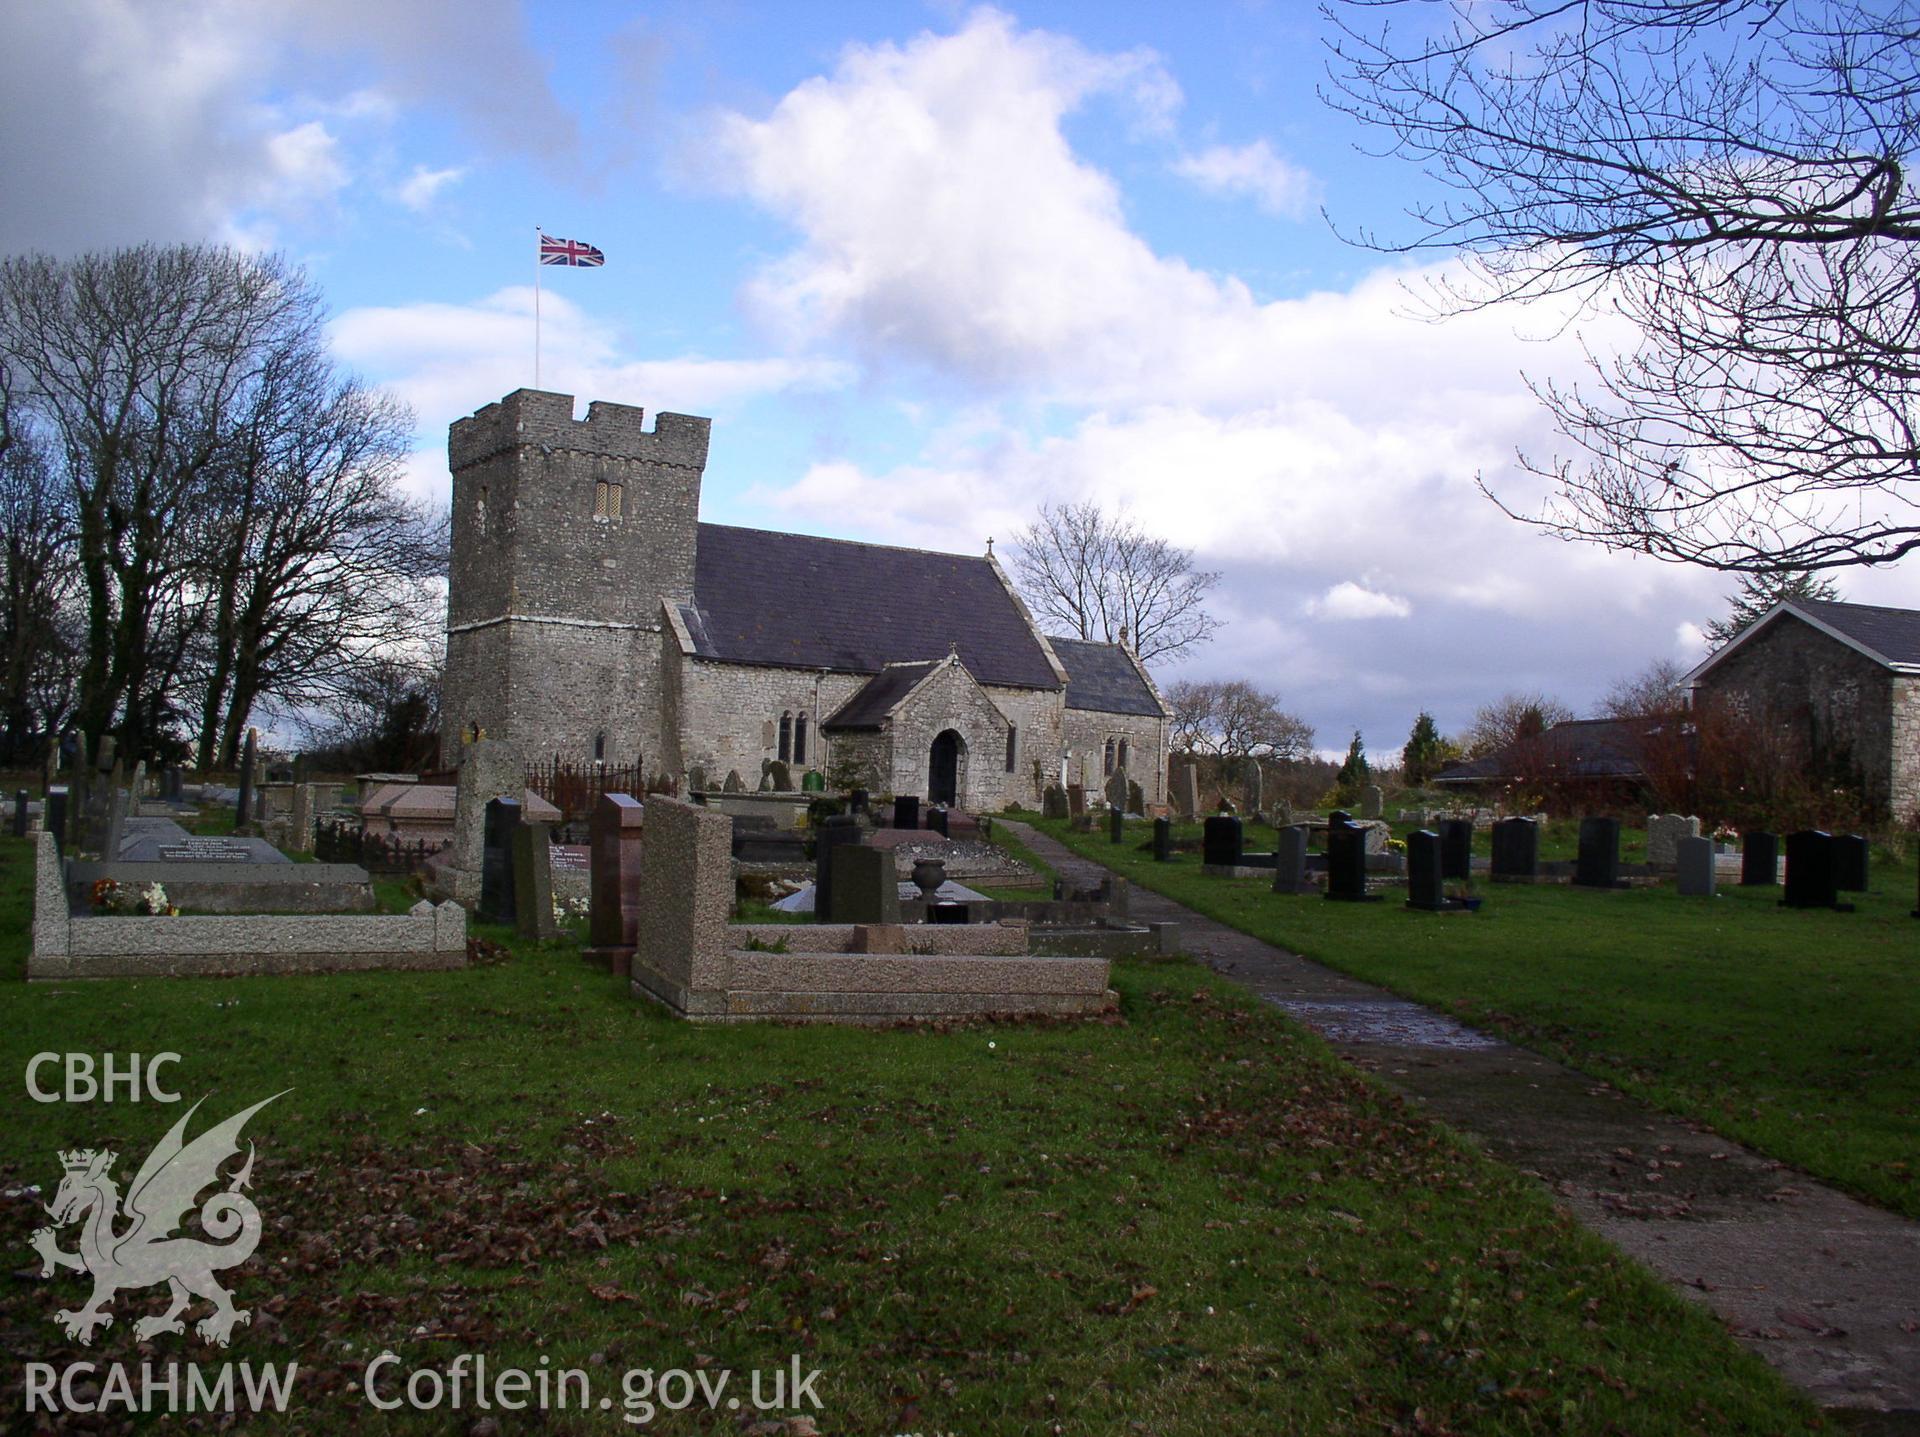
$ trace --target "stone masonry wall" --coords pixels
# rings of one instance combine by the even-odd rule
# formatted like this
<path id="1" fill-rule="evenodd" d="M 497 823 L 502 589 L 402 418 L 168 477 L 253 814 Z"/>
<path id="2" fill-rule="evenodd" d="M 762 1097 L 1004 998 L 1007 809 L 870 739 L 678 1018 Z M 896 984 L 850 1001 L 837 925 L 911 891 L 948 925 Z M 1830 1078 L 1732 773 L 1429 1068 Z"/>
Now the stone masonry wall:
<path id="1" fill-rule="evenodd" d="M 928 795 L 930 751 L 935 736 L 950 728 L 960 735 L 964 744 L 958 772 L 958 806 L 972 812 L 992 812 L 1004 807 L 1011 786 L 1019 776 L 1005 773 L 1005 751 L 1008 720 L 957 660 L 941 664 L 897 709 L 890 730 L 892 745 L 891 790 L 897 794 Z"/>
<path id="2" fill-rule="evenodd" d="M 807 760 L 796 767 L 795 782 L 806 767 L 826 771 L 829 757 L 820 732 L 820 721 L 831 715 L 868 681 L 866 675 L 822 673 L 818 670 L 735 664 L 685 658 L 680 663 L 676 727 L 683 768 L 703 767 L 712 786 L 718 787 L 729 770 L 737 770 L 748 788 L 757 787 L 763 760 L 778 757 L 778 720 L 783 712 L 808 715 Z"/>
<path id="3" fill-rule="evenodd" d="M 604 732 L 609 762 L 662 752 L 660 673 L 661 602 L 691 596 L 700 484 L 707 453 L 709 420 L 661 413 L 650 431 L 637 407 L 597 402 L 576 422 L 571 396 L 522 389 L 452 426 L 448 444 L 454 491 L 447 669 L 443 698 L 443 729 L 450 739 L 476 723 L 526 757 L 592 758 L 594 737 Z M 619 513 L 609 514 L 603 485 L 619 489 Z"/>
<path id="4" fill-rule="evenodd" d="M 1789 614 L 1780 618 L 1711 669 L 1696 686 L 1696 694 L 1728 704 L 1737 711 L 1787 724 L 1808 741 L 1818 763 L 1851 766 L 1870 804 L 1899 808 L 1897 795 L 1904 792 L 1913 803 L 1917 759 L 1913 700 L 1903 697 L 1902 773 L 1895 775 L 1895 676 L 1881 665 Z"/>
<path id="5" fill-rule="evenodd" d="M 1893 678 L 1891 702 L 1891 736 L 1890 811 L 1898 822 L 1910 826 L 1920 820 L 1920 677 L 1901 675 Z"/>
<path id="6" fill-rule="evenodd" d="M 1110 738 L 1117 744 L 1123 739 L 1129 744 L 1128 775 L 1141 786 L 1145 803 L 1153 806 L 1167 801 L 1167 723 L 1158 717 L 1099 713 L 1080 709 L 1064 709 L 1065 744 L 1070 751 L 1069 782 L 1084 783 L 1092 803 L 1105 780 L 1105 745 Z"/>

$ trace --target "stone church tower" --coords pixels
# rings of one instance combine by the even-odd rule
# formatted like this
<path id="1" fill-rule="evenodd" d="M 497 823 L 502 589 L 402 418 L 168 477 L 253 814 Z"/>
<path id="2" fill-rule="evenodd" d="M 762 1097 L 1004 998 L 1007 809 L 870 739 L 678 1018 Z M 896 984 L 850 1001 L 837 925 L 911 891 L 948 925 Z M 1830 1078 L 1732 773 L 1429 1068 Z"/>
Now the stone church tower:
<path id="1" fill-rule="evenodd" d="M 458 763 L 460 742 L 481 732 L 521 762 L 549 758 L 658 766 L 674 740 L 664 732 L 663 605 L 693 602 L 698 507 L 711 421 L 663 412 L 648 431 L 640 407 L 593 402 L 584 421 L 572 418 L 572 396 L 522 389 L 452 425 L 449 441 L 453 529 L 442 724 L 443 762 Z"/>

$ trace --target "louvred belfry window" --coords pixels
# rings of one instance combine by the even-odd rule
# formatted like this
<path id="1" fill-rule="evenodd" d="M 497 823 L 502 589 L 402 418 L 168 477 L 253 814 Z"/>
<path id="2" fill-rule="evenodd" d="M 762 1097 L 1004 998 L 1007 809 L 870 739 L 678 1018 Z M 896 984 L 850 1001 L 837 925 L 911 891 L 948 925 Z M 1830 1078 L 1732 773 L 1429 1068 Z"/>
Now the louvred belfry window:
<path id="1" fill-rule="evenodd" d="M 623 486 L 598 480 L 595 485 L 593 514 L 597 518 L 616 518 L 622 515 Z"/>

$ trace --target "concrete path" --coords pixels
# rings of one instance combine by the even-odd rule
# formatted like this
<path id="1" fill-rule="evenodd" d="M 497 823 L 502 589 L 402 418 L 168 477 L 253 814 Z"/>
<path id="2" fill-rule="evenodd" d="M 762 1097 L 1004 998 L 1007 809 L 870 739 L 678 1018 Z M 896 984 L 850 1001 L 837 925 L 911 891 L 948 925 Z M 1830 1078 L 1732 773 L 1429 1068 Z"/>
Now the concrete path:
<path id="1" fill-rule="evenodd" d="M 1183 950 L 1314 1028 L 1336 1051 L 1479 1140 L 1490 1153 L 1545 1183 L 1580 1220 L 1718 1314 L 1736 1335 L 1825 1408 L 1854 1432 L 1920 1434 L 1920 1224 L 1867 1205 L 1686 1121 L 1655 1112 L 1606 1084 L 1378 988 L 1262 942 L 1136 886 L 1130 898 L 1135 921 L 1178 921 Z M 1009 825 L 1068 881 L 1094 884 L 1106 870 L 1024 825 Z"/>

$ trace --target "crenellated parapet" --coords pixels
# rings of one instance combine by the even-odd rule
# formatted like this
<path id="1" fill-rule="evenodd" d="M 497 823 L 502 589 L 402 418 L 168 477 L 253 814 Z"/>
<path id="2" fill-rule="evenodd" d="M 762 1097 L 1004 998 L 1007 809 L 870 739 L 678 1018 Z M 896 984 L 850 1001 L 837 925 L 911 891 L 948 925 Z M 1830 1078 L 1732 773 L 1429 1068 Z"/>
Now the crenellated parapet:
<path id="1" fill-rule="evenodd" d="M 704 417 L 662 412 L 655 416 L 655 428 L 647 429 L 642 407 L 603 401 L 591 402 L 585 419 L 573 418 L 574 396 L 521 388 L 450 426 L 448 463 L 455 474 L 516 447 L 535 446 L 546 451 L 624 459 L 703 471 L 706 462 L 711 421 Z"/>

